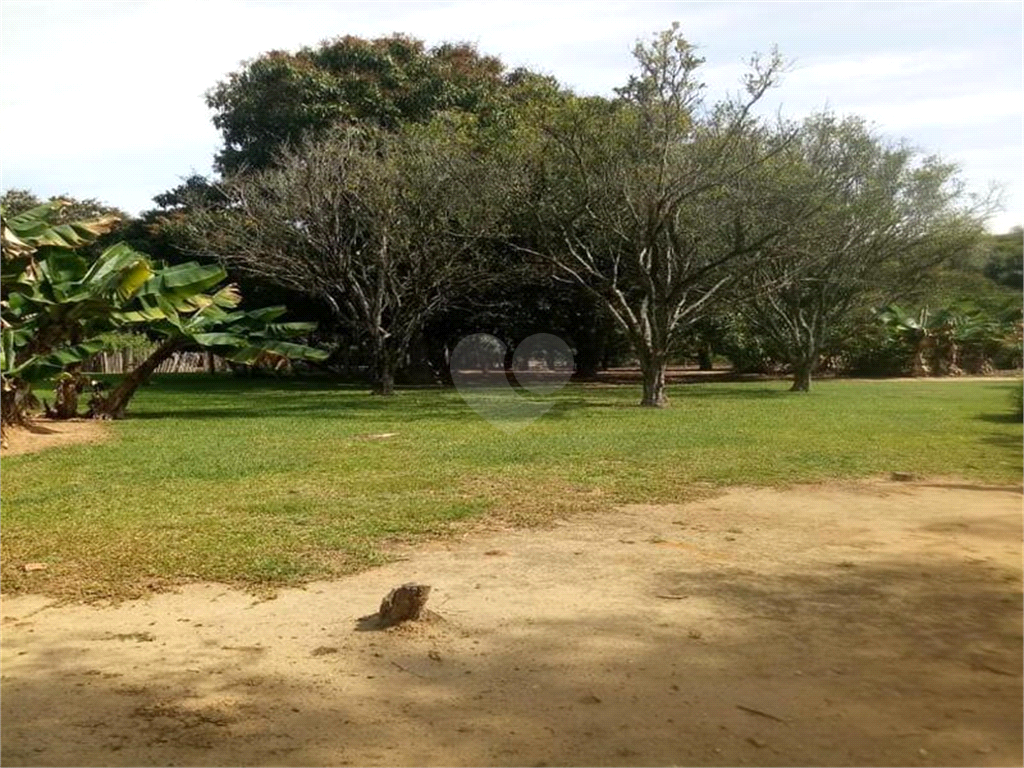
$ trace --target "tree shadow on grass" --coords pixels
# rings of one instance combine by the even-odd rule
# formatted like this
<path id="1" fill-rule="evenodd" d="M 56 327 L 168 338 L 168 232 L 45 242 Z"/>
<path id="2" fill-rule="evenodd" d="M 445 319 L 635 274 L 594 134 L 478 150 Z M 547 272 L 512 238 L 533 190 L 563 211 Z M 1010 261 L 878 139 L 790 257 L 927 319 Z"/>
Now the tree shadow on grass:
<path id="1" fill-rule="evenodd" d="M 336 400 L 332 402 L 301 400 L 288 404 L 219 406 L 193 408 L 153 409 L 142 409 L 128 412 L 128 420 L 178 419 L 194 420 L 273 418 L 300 419 L 304 418 L 341 419 L 349 421 L 364 416 L 387 416 L 392 414 L 404 421 L 415 421 L 443 419 L 457 421 L 467 420 L 475 414 L 459 402 L 437 406 L 409 408 L 370 400 L 368 395 L 367 400 Z"/>
<path id="2" fill-rule="evenodd" d="M 739 387 L 735 386 L 726 388 L 708 387 L 693 388 L 688 386 L 671 387 L 669 393 L 669 407 L 671 407 L 673 399 L 698 399 L 725 398 L 737 400 L 752 400 L 769 399 L 798 398 L 807 395 L 804 393 L 792 393 L 787 390 L 778 388 L 770 389 L 762 387 L 746 386 Z"/>
<path id="3" fill-rule="evenodd" d="M 975 419 L 989 423 L 1004 424 L 1022 424 L 1022 418 L 1014 413 L 1006 412 L 1008 413 L 989 413 L 977 415 Z"/>
<path id="4" fill-rule="evenodd" d="M 980 438 L 980 442 L 1006 451 L 1016 456 L 1019 461 L 1022 453 L 1022 443 L 1021 438 L 1007 435 L 990 435 Z"/>

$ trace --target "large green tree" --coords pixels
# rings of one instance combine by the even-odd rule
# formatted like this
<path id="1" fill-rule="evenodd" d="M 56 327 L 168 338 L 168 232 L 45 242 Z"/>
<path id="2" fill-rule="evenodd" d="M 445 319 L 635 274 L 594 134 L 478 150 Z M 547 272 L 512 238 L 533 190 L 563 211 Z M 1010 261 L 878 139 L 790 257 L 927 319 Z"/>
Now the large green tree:
<path id="1" fill-rule="evenodd" d="M 792 171 L 781 180 L 809 174 L 815 184 L 801 186 L 811 197 L 811 214 L 794 222 L 782 236 L 766 243 L 748 270 L 746 301 L 740 305 L 749 323 L 768 344 L 774 358 L 790 365 L 794 375 L 793 391 L 808 391 L 823 349 L 840 345 L 854 330 L 851 320 L 866 309 L 911 295 L 935 267 L 972 248 L 982 233 L 982 222 L 990 210 L 987 200 L 973 200 L 958 177 L 956 167 L 933 157 L 923 157 L 909 146 L 888 143 L 872 133 L 859 118 L 841 120 L 826 113 L 807 120 L 779 163 Z M 805 193 L 793 188 L 794 197 Z"/>
<path id="2" fill-rule="evenodd" d="M 1020 226 L 1012 228 L 1008 233 L 990 235 L 985 238 L 984 249 L 986 258 L 983 269 L 985 276 L 997 284 L 1021 291 L 1024 283 L 1024 230 Z"/>
<path id="3" fill-rule="evenodd" d="M 214 112 L 213 122 L 222 133 L 225 143 L 217 157 L 217 167 L 224 174 L 267 167 L 281 148 L 295 145 L 306 136 L 319 135 L 339 125 L 371 125 L 393 130 L 406 123 L 425 123 L 441 111 L 456 110 L 479 114 L 486 119 L 500 119 L 500 108 L 492 96 L 505 85 L 504 68 L 499 59 L 479 54 L 471 44 L 447 44 L 427 48 L 423 42 L 402 34 L 368 40 L 347 35 L 293 52 L 271 51 L 249 61 L 208 92 L 207 103 Z"/>
<path id="4" fill-rule="evenodd" d="M 614 100 L 565 96 L 560 107 L 539 115 L 539 140 L 519 152 L 522 174 L 514 208 L 520 211 L 515 233 L 519 249 L 549 261 L 563 275 L 590 290 L 623 328 L 640 363 L 643 377 L 642 405 L 658 407 L 666 404 L 665 371 L 671 352 L 682 336 L 726 295 L 726 289 L 763 245 L 785 228 L 800 198 L 776 195 L 778 185 L 768 182 L 769 161 L 787 145 L 788 131 L 766 127 L 752 110 L 776 80 L 782 63 L 777 56 L 753 60 L 743 95 L 713 104 L 705 103 L 699 71 L 703 61 L 674 25 L 648 44 L 638 43 L 634 52 L 639 70 Z"/>

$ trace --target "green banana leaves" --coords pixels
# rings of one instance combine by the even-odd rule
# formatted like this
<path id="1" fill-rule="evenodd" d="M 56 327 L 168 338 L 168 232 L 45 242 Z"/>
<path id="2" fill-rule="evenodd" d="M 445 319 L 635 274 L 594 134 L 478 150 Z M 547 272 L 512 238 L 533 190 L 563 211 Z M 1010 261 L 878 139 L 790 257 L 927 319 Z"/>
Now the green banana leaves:
<path id="1" fill-rule="evenodd" d="M 59 373 L 67 366 L 85 361 L 106 347 L 98 336 L 110 330 L 143 330 L 152 336 L 215 350 L 226 358 L 247 363 L 268 352 L 291 359 L 322 360 L 329 354 L 289 340 L 314 330 L 314 323 L 276 323 L 286 310 L 283 306 L 244 311 L 238 309 L 242 298 L 236 286 L 223 284 L 228 275 L 220 266 L 192 262 L 167 266 L 154 264 L 148 256 L 121 242 L 111 246 L 91 262 L 75 251 L 114 228 L 118 217 L 109 216 L 91 221 L 55 225 L 52 220 L 64 203 L 57 200 L 13 217 L 3 216 L 2 307 L 0 322 L 0 371 L 5 389 L 16 380 L 30 385 Z"/>
<path id="2" fill-rule="evenodd" d="M 10 249 L 11 255 L 16 256 L 28 254 L 42 247 L 52 247 L 70 250 L 92 243 L 99 237 L 111 231 L 121 221 L 118 216 L 111 214 L 87 221 L 79 221 L 62 224 L 53 224 L 52 219 L 67 203 L 58 200 L 43 204 L 15 216 L 3 218 L 3 242 L 5 250 Z"/>

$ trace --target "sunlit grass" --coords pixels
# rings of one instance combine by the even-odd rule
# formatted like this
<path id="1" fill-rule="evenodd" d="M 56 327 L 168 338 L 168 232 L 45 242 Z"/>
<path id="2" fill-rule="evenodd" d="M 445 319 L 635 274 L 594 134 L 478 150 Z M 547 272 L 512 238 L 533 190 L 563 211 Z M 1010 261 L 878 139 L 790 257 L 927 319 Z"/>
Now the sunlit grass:
<path id="1" fill-rule="evenodd" d="M 389 400 L 328 383 L 193 376 L 162 378 L 139 394 L 129 420 L 112 424 L 113 439 L 105 443 L 64 447 L 3 460 L 2 555 L 4 591 L 41 590 L 68 596 L 119 596 L 192 579 L 209 579 L 258 587 L 286 584 L 355 570 L 380 561 L 385 541 L 442 533 L 455 522 L 489 513 L 524 523 L 622 501 L 681 500 L 711 486 L 780 484 L 868 476 L 895 470 L 995 483 L 1021 483 L 1021 431 L 1009 393 L 1017 384 L 994 382 L 821 382 L 811 394 L 789 394 L 784 383 L 682 385 L 670 389 L 671 408 L 657 411 L 637 408 L 638 389 L 572 386 L 557 394 L 553 410 L 514 435 L 499 431 L 466 406 L 455 391 L 406 390 Z M 47 571 L 24 574 L 25 562 L 48 562 Z"/>

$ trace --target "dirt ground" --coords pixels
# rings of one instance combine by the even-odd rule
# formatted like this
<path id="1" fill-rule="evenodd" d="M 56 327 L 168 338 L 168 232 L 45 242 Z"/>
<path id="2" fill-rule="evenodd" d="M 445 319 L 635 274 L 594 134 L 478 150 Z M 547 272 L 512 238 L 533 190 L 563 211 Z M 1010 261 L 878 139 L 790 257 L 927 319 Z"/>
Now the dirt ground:
<path id="1" fill-rule="evenodd" d="M 2 763 L 11 765 L 1022 765 L 1022 527 L 1020 490 L 951 484 L 874 482 L 775 490 L 738 489 L 711 500 L 676 506 L 632 506 L 567 520 L 550 530 L 498 530 L 410 548 L 400 561 L 359 575 L 282 592 L 270 601 L 207 583 L 117 606 L 57 606 L 36 595 L 2 601 Z M 413 580 L 431 584 L 434 619 L 383 631 L 360 631 L 357 619 L 373 611 L 389 588 Z"/>
<path id="2" fill-rule="evenodd" d="M 109 438 L 110 432 L 102 422 L 89 419 L 74 419 L 65 421 L 37 420 L 28 427 L 11 427 L 8 436 L 8 444 L 0 449 L 0 456 L 10 456 L 41 451 L 49 448 L 79 443 L 98 442 Z"/>

